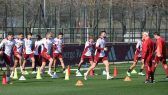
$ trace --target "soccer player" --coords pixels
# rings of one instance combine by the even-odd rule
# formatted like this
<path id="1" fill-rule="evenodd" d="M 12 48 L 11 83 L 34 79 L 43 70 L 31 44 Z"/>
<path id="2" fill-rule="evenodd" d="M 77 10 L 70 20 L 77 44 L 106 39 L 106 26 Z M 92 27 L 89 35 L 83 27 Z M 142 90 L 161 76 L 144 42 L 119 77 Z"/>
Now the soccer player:
<path id="1" fill-rule="evenodd" d="M 142 54 L 141 55 L 142 51 L 142 41 L 140 40 L 139 39 L 136 45 L 136 50 L 134 55 L 134 59 L 133 63 L 128 70 L 127 73 L 128 76 L 131 76 L 131 71 L 134 69 L 138 62 L 139 59 L 140 61 Z M 144 63 L 142 63 L 141 68 L 138 74 L 143 76 L 146 75 L 142 72 L 144 68 Z"/>
<path id="2" fill-rule="evenodd" d="M 38 44 L 39 45 L 43 46 L 42 47 L 41 58 L 42 56 L 42 64 L 40 68 L 40 69 L 43 74 L 44 69 L 46 65 L 46 62 L 49 61 L 49 66 L 51 66 L 53 62 L 53 59 L 50 54 L 51 54 L 52 45 L 53 45 L 52 33 L 50 32 L 49 31 L 46 35 L 46 38 L 44 38 L 41 40 L 40 41 Z M 50 76 L 54 76 L 53 75 L 51 71 L 51 67 L 49 67 L 48 73 Z"/>
<path id="3" fill-rule="evenodd" d="M 37 39 L 35 42 L 34 56 L 35 60 L 35 65 L 34 69 L 36 72 L 36 68 L 37 66 L 41 66 L 41 59 L 40 61 L 41 56 L 40 55 L 42 51 L 40 50 L 42 50 L 41 47 L 43 46 L 39 45 L 38 44 L 42 38 L 41 37 L 40 35 L 36 35 Z"/>
<path id="4" fill-rule="evenodd" d="M 12 62 L 12 58 L 13 52 L 12 53 L 15 42 L 13 39 L 14 37 L 13 38 L 13 33 L 8 33 L 8 34 L 7 38 L 3 39 L 0 44 L 1 53 L 4 55 L 2 55 L 4 60 L 6 64 L 7 72 L 7 78 L 11 77 L 10 76 L 10 66 Z"/>
<path id="5" fill-rule="evenodd" d="M 27 38 L 24 39 L 24 43 L 23 56 L 24 58 L 22 66 L 23 70 L 23 74 L 28 74 L 27 70 L 26 72 L 25 69 L 25 65 L 28 58 L 30 58 L 32 63 L 32 74 L 35 74 L 37 72 L 34 70 L 35 64 L 35 62 L 33 50 L 33 42 L 31 38 L 32 38 L 32 34 L 30 31 L 27 35 Z"/>
<path id="6" fill-rule="evenodd" d="M 23 33 L 22 33 L 18 34 L 18 35 L 16 39 L 13 40 L 15 40 L 15 44 L 13 49 L 14 55 L 14 64 L 10 78 L 11 77 L 13 77 L 14 71 L 18 64 L 19 63 L 21 71 L 22 73 L 22 55 L 23 49 L 24 39 L 23 41 L 24 36 Z"/>
<path id="7" fill-rule="evenodd" d="M 113 77 L 109 75 L 109 62 L 107 56 L 108 55 L 104 52 L 107 51 L 107 47 L 105 47 L 106 43 L 105 39 L 106 37 L 106 31 L 102 31 L 101 30 L 100 35 L 97 41 L 96 42 L 96 49 L 94 58 L 94 62 L 93 63 L 89 68 L 85 74 L 84 72 L 84 79 L 87 80 L 88 73 L 95 68 L 95 67 L 99 61 L 102 61 L 104 64 L 106 68 L 107 75 L 106 79 L 108 80 L 113 78 Z"/>
<path id="8" fill-rule="evenodd" d="M 154 35 L 155 40 L 156 38 L 156 45 L 155 56 L 155 60 L 154 58 L 155 62 L 155 67 L 154 72 L 157 66 L 158 66 L 159 62 L 161 62 L 166 74 L 166 79 L 168 79 L 168 66 L 166 62 L 166 46 L 165 39 L 162 37 L 161 37 L 159 33 L 155 32 Z"/>
<path id="9" fill-rule="evenodd" d="M 144 41 L 142 45 L 142 61 L 145 65 L 146 73 L 146 79 L 145 83 L 153 83 L 154 77 L 154 69 L 153 71 L 154 64 L 152 62 L 154 51 L 154 43 L 150 37 L 149 38 L 149 33 L 147 32 L 143 32 L 142 34 L 142 38 Z"/>
<path id="10" fill-rule="evenodd" d="M 54 60 L 53 62 L 55 65 L 58 58 L 60 62 L 64 73 L 65 73 L 65 67 L 62 54 L 64 45 L 63 37 L 63 33 L 59 33 L 58 36 L 59 37 L 56 37 L 53 41 L 53 60 Z M 49 68 L 51 68 L 51 65 L 53 64 L 49 64 Z"/>
<path id="11" fill-rule="evenodd" d="M 85 44 L 85 47 L 82 53 L 81 59 L 78 65 L 78 70 L 76 72 L 76 76 L 82 76 L 82 74 L 80 72 L 81 64 L 86 60 L 88 60 L 92 66 L 93 62 L 93 52 L 94 44 L 95 46 L 94 40 L 92 36 L 89 36 L 89 37 Z"/>

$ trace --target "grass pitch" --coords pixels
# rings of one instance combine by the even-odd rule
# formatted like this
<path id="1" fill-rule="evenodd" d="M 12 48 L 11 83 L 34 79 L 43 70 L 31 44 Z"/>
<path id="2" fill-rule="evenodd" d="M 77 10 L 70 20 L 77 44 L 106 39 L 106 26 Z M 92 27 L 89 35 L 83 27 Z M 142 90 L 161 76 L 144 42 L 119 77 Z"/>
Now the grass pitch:
<path id="1" fill-rule="evenodd" d="M 70 81 L 69 79 L 68 81 L 64 80 L 64 74 L 60 73 L 58 73 L 58 74 L 60 78 L 56 79 L 52 79 L 46 74 L 43 78 L 42 80 L 36 80 L 34 75 L 28 74 L 30 75 L 25 76 L 27 80 L 26 81 L 12 80 L 13 84 L 4 85 L 0 84 L 0 95 L 168 95 L 168 80 L 165 80 L 165 75 L 164 71 L 161 67 L 161 65 L 157 68 L 155 76 L 156 83 L 152 84 L 144 84 L 145 76 L 139 76 L 135 74 L 131 76 L 132 81 L 130 82 L 124 82 L 123 79 L 125 78 L 127 69 L 129 68 L 130 64 L 118 64 L 120 65 L 116 65 L 118 70 L 118 74 L 117 78 L 110 80 L 106 80 L 106 76 L 102 75 L 102 73 L 103 69 L 99 69 L 95 71 L 95 73 L 99 74 L 93 77 L 89 77 L 87 81 L 84 80 L 83 77 L 76 77 L 73 71 L 71 71 Z M 80 87 L 76 87 L 75 85 L 77 81 L 78 80 L 82 80 L 84 84 L 84 86 Z M 114 65 L 111 65 L 111 74 L 113 73 Z M 98 68 L 102 68 L 104 66 L 99 64 Z M 139 67 L 137 65 L 136 70 L 138 73 Z M 2 73 L 0 77 L 2 80 Z"/>

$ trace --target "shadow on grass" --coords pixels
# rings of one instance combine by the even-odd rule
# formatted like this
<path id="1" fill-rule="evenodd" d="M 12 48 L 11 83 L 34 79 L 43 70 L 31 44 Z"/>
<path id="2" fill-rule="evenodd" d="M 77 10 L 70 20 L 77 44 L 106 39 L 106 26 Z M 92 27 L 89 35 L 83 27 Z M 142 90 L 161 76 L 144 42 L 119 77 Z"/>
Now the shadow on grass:
<path id="1" fill-rule="evenodd" d="M 26 83 L 41 83 L 39 82 L 46 83 L 50 83 L 55 82 L 51 80 L 51 81 L 46 80 L 48 81 L 40 80 L 35 80 L 33 81 L 14 81 L 14 82 L 19 84 Z"/>

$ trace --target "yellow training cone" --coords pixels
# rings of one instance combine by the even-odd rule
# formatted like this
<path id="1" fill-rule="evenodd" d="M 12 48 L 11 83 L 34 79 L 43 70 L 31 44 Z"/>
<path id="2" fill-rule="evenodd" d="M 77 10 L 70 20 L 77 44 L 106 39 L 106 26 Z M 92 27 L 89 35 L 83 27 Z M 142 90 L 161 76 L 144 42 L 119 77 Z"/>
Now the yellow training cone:
<path id="1" fill-rule="evenodd" d="M 131 73 L 132 74 L 137 74 L 137 72 L 134 68 Z"/>
<path id="2" fill-rule="evenodd" d="M 65 80 L 69 80 L 68 68 L 67 70 L 66 68 L 65 76 Z"/>
<path id="3" fill-rule="evenodd" d="M 40 68 L 38 68 L 38 73 L 37 71 L 36 79 L 42 79 L 40 72 Z"/>
<path id="4" fill-rule="evenodd" d="M 14 73 L 13 79 L 18 79 L 17 68 L 15 68 Z"/>

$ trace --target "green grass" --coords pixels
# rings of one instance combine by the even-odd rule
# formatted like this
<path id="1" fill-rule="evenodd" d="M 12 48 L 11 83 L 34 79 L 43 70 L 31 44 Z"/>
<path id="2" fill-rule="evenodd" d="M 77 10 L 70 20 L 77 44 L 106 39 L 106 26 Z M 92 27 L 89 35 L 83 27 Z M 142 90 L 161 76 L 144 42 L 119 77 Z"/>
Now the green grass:
<path id="1" fill-rule="evenodd" d="M 0 95 L 168 95 L 168 80 L 165 80 L 165 74 L 160 64 L 158 68 L 155 75 L 156 83 L 154 84 L 147 84 L 143 83 L 145 79 L 145 76 L 132 75 L 131 77 L 132 81 L 130 82 L 124 82 L 123 80 L 126 75 L 126 72 L 130 64 L 119 64 L 121 65 L 116 65 L 118 70 L 118 75 L 116 79 L 110 80 L 106 80 L 106 76 L 101 75 L 102 71 L 102 69 L 101 69 L 94 71 L 100 75 L 98 75 L 93 77 L 89 77 L 88 81 L 83 80 L 83 77 L 76 77 L 74 76 L 74 72 L 72 72 L 70 79 L 71 80 L 65 81 L 64 79 L 64 75 L 61 73 L 59 73 L 60 78 L 58 79 L 52 79 L 47 75 L 44 76 L 42 80 L 38 80 L 34 79 L 35 75 L 30 75 L 26 76 L 27 80 L 25 81 L 13 80 L 13 84 L 9 84 L 4 86 L 0 84 Z M 83 81 L 84 85 L 83 87 L 76 87 L 75 85 L 76 83 L 79 79 Z M 111 74 L 113 71 L 114 65 L 111 65 Z M 139 66 L 135 69 L 138 71 Z M 102 68 L 102 65 L 97 66 Z"/>

